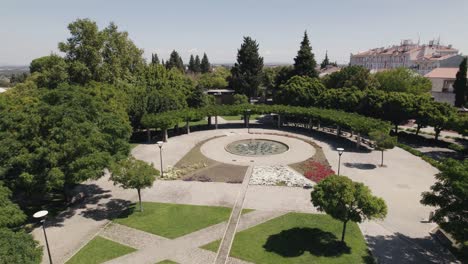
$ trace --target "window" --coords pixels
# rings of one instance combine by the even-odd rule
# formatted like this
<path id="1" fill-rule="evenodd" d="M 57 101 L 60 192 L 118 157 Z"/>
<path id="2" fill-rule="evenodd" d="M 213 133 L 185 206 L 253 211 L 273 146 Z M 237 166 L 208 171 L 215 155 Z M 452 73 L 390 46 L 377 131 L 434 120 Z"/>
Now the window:
<path id="1" fill-rule="evenodd" d="M 442 92 L 451 92 L 453 91 L 453 87 L 454 81 L 452 80 L 444 80 L 443 89 L 442 87 Z"/>

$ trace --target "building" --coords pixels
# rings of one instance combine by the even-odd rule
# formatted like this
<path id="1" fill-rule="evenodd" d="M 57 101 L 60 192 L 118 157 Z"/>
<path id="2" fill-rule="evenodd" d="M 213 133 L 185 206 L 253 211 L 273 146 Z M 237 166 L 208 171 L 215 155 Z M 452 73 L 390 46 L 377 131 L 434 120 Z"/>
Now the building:
<path id="1" fill-rule="evenodd" d="M 235 90 L 227 89 L 211 89 L 204 92 L 209 95 L 213 95 L 215 98 L 216 104 L 233 104 L 234 100 L 234 96 Z"/>
<path id="2" fill-rule="evenodd" d="M 455 97 L 453 85 L 456 79 L 456 75 L 459 69 L 458 67 L 456 68 L 438 68 L 434 69 L 424 76 L 431 80 L 432 84 L 432 88 L 431 92 L 432 96 L 436 101 L 441 102 L 445 102 L 454 105 Z"/>
<path id="3" fill-rule="evenodd" d="M 454 49 L 451 45 L 445 46 L 439 44 L 439 41 L 431 41 L 427 44 L 415 44 L 410 40 L 403 40 L 400 45 L 395 45 L 385 48 L 377 48 L 355 54 L 351 54 L 350 61 L 350 65 L 359 65 L 368 69 L 372 72 L 376 72 L 384 70 L 402 67 L 416 70 L 419 74 L 424 75 L 437 68 L 442 67 L 458 67 L 464 57 L 459 54 L 458 49 Z"/>

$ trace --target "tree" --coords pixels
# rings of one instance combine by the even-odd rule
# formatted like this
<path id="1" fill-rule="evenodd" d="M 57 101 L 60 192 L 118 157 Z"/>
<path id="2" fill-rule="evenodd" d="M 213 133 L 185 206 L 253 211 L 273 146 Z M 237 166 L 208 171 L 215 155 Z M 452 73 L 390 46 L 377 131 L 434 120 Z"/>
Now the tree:
<path id="1" fill-rule="evenodd" d="M 169 69 L 175 68 L 181 70 L 179 71 L 185 72 L 185 68 L 181 57 L 179 55 L 177 51 L 173 50 L 170 55 L 170 57 L 168 61 L 166 63 L 166 68 Z"/>
<path id="2" fill-rule="evenodd" d="M 384 158 L 384 152 L 385 150 L 394 148 L 397 142 L 397 138 L 392 136 L 390 136 L 388 132 L 384 131 L 376 130 L 378 131 L 374 131 L 369 134 L 370 138 L 374 141 L 376 145 L 375 149 L 381 151 L 381 165 L 379 166 L 384 166 L 383 162 Z"/>
<path id="3" fill-rule="evenodd" d="M 194 65 L 194 70 L 196 73 L 200 73 L 201 71 L 201 64 L 200 59 L 198 55 L 196 55 Z"/>
<path id="4" fill-rule="evenodd" d="M 0 228 L 0 263 L 3 264 L 11 263 L 34 264 L 41 263 L 42 256 L 43 252 L 38 242 L 33 239 L 32 235 L 29 234 L 23 231 L 14 232 L 6 228 Z"/>
<path id="5" fill-rule="evenodd" d="M 137 160 L 132 157 L 130 157 L 113 164 L 110 169 L 111 173 L 110 180 L 114 181 L 114 185 L 119 185 L 125 189 L 136 189 L 138 193 L 140 209 L 141 213 L 143 210 L 141 198 L 141 189 L 151 187 L 157 176 L 159 176 L 159 171 L 154 168 L 152 164 L 151 165 L 141 160 Z"/>
<path id="6" fill-rule="evenodd" d="M 239 105 L 248 104 L 248 97 L 242 94 L 235 94 L 233 97 L 233 104 L 235 105 Z"/>
<path id="7" fill-rule="evenodd" d="M 370 220 L 375 218 L 382 219 L 387 215 L 387 208 L 383 199 L 373 196 L 369 188 L 362 183 L 354 182 L 345 176 L 341 176 L 333 175 L 321 181 L 315 186 L 311 194 L 311 200 L 313 205 L 317 207 L 319 211 L 323 211 L 334 218 L 343 222 L 343 228 L 341 241 L 344 242 L 347 221 L 361 222 L 366 219 Z"/>
<path id="8" fill-rule="evenodd" d="M 325 69 L 329 64 L 330 66 L 330 62 L 328 56 L 328 54 L 327 51 L 325 57 L 320 66 L 321 69 Z"/>
<path id="9" fill-rule="evenodd" d="M 0 228 L 9 227 L 16 227 L 22 224 L 26 219 L 26 215 L 22 211 L 17 204 L 13 203 L 10 199 L 12 194 L 8 188 L 4 186 L 0 183 Z"/>
<path id="10" fill-rule="evenodd" d="M 466 101 L 466 97 L 468 94 L 467 73 L 467 57 L 465 57 L 459 66 L 459 70 L 456 75 L 456 79 L 453 85 L 454 89 L 455 97 L 455 106 L 458 107 L 462 107 L 465 105 Z"/>
<path id="11" fill-rule="evenodd" d="M 361 66 L 349 66 L 342 68 L 339 72 L 334 72 L 326 77 L 323 81 L 327 88 L 347 88 L 356 87 L 362 90 L 373 88 L 377 87 L 378 83 L 371 75 L 369 70 Z"/>
<path id="12" fill-rule="evenodd" d="M 455 121 L 457 116 L 456 109 L 450 105 L 446 103 L 433 102 L 431 105 L 429 116 L 430 115 L 428 123 L 429 125 L 434 127 L 435 135 L 435 140 L 438 140 L 441 131 L 453 125 Z"/>
<path id="13" fill-rule="evenodd" d="M 40 87 L 48 88 L 52 89 L 57 87 L 60 83 L 68 82 L 68 77 L 67 64 L 63 58 L 54 54 L 35 59 L 31 62 L 30 66 L 30 70 L 31 74 L 37 73 L 37 85 Z"/>
<path id="14" fill-rule="evenodd" d="M 195 60 L 193 55 L 191 53 L 188 66 L 188 70 L 193 73 L 196 73 L 195 66 Z"/>
<path id="15" fill-rule="evenodd" d="M 197 81 L 199 86 L 205 89 L 223 89 L 227 87 L 228 83 L 227 79 L 229 78 L 231 73 L 230 72 L 227 68 L 223 67 L 217 67 L 212 71 L 207 73 L 201 74 Z"/>
<path id="16" fill-rule="evenodd" d="M 440 167 L 440 172 L 436 176 L 437 181 L 430 187 L 431 191 L 423 192 L 421 203 L 425 205 L 433 206 L 437 207 L 433 216 L 430 220 L 436 222 L 443 229 L 452 235 L 456 240 L 462 244 L 466 243 L 468 240 L 468 205 L 467 201 L 468 193 L 468 160 L 460 161 L 449 159 L 442 163 Z"/>
<path id="17" fill-rule="evenodd" d="M 152 55 L 151 64 L 156 65 L 160 64 L 160 62 L 157 54 L 155 53 L 153 54 Z"/>
<path id="18" fill-rule="evenodd" d="M 244 37 L 244 40 L 238 52 L 237 57 L 237 61 L 231 70 L 232 75 L 229 79 L 229 86 L 233 89 L 238 93 L 247 95 L 250 98 L 257 95 L 258 89 L 261 83 L 262 72 L 263 64 L 263 58 L 259 54 L 259 46 L 256 41 L 249 37 Z"/>
<path id="19" fill-rule="evenodd" d="M 200 69 L 202 73 L 207 73 L 211 71 L 211 66 L 207 56 L 205 52 L 201 61 L 200 68 Z"/>
<path id="20" fill-rule="evenodd" d="M 318 74 L 315 68 L 316 67 L 316 63 L 310 42 L 306 31 L 305 30 L 303 39 L 301 43 L 300 48 L 295 59 L 294 67 L 294 71 L 295 75 L 312 77 L 313 78 L 318 77 Z"/>
<path id="21" fill-rule="evenodd" d="M 415 95 L 426 94 L 428 95 L 432 87 L 432 84 L 430 80 L 409 69 L 403 68 L 397 68 L 376 73 L 375 76 L 379 84 L 378 89 L 388 92 L 403 92 L 415 94 Z"/>
<path id="22" fill-rule="evenodd" d="M 294 76 L 285 83 L 286 84 L 281 85 L 275 95 L 274 99 L 276 103 L 298 106 L 311 106 L 316 104 L 316 100 L 321 93 L 326 90 L 324 86 L 317 78 L 311 78 L 307 76 Z"/>

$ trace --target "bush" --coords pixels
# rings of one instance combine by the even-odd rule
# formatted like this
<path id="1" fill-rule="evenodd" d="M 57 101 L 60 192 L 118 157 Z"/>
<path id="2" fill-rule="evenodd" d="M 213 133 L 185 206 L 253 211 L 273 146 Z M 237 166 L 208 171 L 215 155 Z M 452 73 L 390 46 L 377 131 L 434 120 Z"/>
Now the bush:
<path id="1" fill-rule="evenodd" d="M 305 165 L 306 169 L 306 170 L 304 174 L 305 177 L 317 183 L 330 176 L 335 174 L 335 173 L 330 167 L 319 162 L 314 161 L 310 161 Z"/>

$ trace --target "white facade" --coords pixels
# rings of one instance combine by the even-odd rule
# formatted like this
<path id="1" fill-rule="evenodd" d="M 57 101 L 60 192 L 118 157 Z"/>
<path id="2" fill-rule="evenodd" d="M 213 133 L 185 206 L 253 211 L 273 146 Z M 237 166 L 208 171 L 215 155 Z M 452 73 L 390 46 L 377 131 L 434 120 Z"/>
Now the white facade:
<path id="1" fill-rule="evenodd" d="M 456 79 L 456 75 L 459 69 L 457 68 L 437 68 L 424 75 L 432 82 L 432 87 L 431 94 L 435 101 L 448 103 L 454 106 L 455 97 L 453 85 Z"/>
<path id="2" fill-rule="evenodd" d="M 444 46 L 436 44 L 433 41 L 426 45 L 413 44 L 410 40 L 405 40 L 399 45 L 386 48 L 378 48 L 355 54 L 351 54 L 350 61 L 350 65 L 359 65 L 368 69 L 372 72 L 376 72 L 388 69 L 392 69 L 401 67 L 413 69 L 422 75 L 426 74 L 435 68 L 444 67 L 457 67 L 460 63 L 462 59 L 462 56 L 458 55 L 458 50 L 454 49 L 450 46 Z"/>

